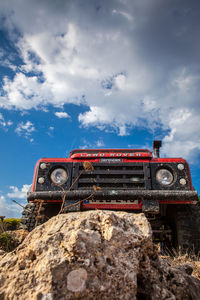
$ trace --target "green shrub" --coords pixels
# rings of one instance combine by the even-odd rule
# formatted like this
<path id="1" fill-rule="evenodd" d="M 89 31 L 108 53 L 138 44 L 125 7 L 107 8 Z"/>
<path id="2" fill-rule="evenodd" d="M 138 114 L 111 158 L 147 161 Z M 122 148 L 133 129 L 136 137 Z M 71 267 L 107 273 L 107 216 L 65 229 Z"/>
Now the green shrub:
<path id="1" fill-rule="evenodd" d="M 14 230 L 18 229 L 18 228 L 20 225 L 20 219 L 14 218 L 6 218 L 8 219 L 4 219 L 3 222 L 3 223 L 5 230 Z"/>
<path id="2" fill-rule="evenodd" d="M 10 234 L 5 232 L 0 234 L 0 249 L 1 249 L 7 252 L 14 250 L 18 245 L 19 244 L 17 240 L 13 238 L 14 237 Z"/>

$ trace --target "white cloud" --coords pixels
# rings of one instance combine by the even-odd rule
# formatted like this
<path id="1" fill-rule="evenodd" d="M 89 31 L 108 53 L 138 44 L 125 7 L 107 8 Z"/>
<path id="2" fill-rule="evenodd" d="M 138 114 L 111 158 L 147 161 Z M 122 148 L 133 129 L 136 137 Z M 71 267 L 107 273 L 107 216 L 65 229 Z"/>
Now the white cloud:
<path id="1" fill-rule="evenodd" d="M 105 123 L 109 124 L 110 123 L 110 119 L 114 117 L 112 115 L 108 110 L 107 112 L 106 108 L 95 106 L 91 106 L 89 111 L 83 114 L 80 114 L 79 116 L 79 120 L 84 126 L 93 125 L 97 125 L 101 123 Z"/>
<path id="2" fill-rule="evenodd" d="M 122 74 L 118 75 L 115 77 L 115 83 L 116 87 L 120 90 L 126 90 L 127 86 L 126 88 L 126 76 Z"/>
<path id="3" fill-rule="evenodd" d="M 56 129 L 52 126 L 50 126 L 47 133 L 50 137 L 53 137 L 54 129 Z"/>
<path id="4" fill-rule="evenodd" d="M 123 136 L 127 135 L 127 129 L 125 125 L 121 125 L 119 128 L 119 136 Z"/>
<path id="5" fill-rule="evenodd" d="M 117 14 L 121 15 L 127 19 L 128 21 L 132 21 L 133 20 L 133 16 L 130 14 L 126 12 L 114 9 L 113 8 L 112 14 Z"/>
<path id="6" fill-rule="evenodd" d="M 5 121 L 5 120 L 2 114 L 0 112 L 0 128 L 1 126 L 5 129 L 8 129 L 6 128 L 10 126 L 14 123 L 13 122 L 9 120 L 10 121 Z"/>
<path id="7" fill-rule="evenodd" d="M 104 141 L 100 138 L 97 140 L 92 142 L 92 143 L 86 140 L 87 139 L 82 139 L 82 143 L 84 143 L 78 148 L 83 149 L 101 148 L 105 146 L 105 145 Z"/>
<path id="8" fill-rule="evenodd" d="M 96 141 L 96 145 L 97 147 L 101 147 L 105 146 L 103 141 L 101 139 Z"/>
<path id="9" fill-rule="evenodd" d="M 2 114 L 0 112 L 0 125 L 4 127 L 6 126 L 6 123 Z"/>
<path id="10" fill-rule="evenodd" d="M 69 114 L 65 112 L 55 112 L 55 115 L 59 118 L 70 118 Z"/>
<path id="11" fill-rule="evenodd" d="M 35 131 L 35 128 L 33 123 L 29 121 L 25 122 L 27 123 L 22 122 L 18 124 L 17 128 L 15 130 L 17 134 L 21 136 L 22 135 L 26 137 L 26 138 L 30 137 L 31 133 Z"/>
<path id="12" fill-rule="evenodd" d="M 17 68 L 13 63 L 13 55 L 8 53 L 3 49 L 1 49 L 0 52 L 0 63 L 2 67 L 9 68 L 14 71 L 18 70 L 17 69 Z"/>
<path id="13" fill-rule="evenodd" d="M 25 199 L 27 198 L 27 193 L 29 190 L 31 186 L 32 185 L 29 185 L 25 184 L 25 186 L 24 184 L 20 190 L 18 187 L 14 186 L 10 186 L 11 192 L 6 195 L 10 198 Z"/>
<path id="14" fill-rule="evenodd" d="M 169 116 L 169 125 L 170 129 L 169 134 L 164 137 L 163 144 L 162 153 L 168 156 L 178 156 L 189 159 L 191 161 L 195 161 L 196 157 L 200 150 L 200 143 L 199 120 L 199 114 L 192 110 L 186 109 L 182 109 L 172 112 Z"/>
<path id="15" fill-rule="evenodd" d="M 6 204 L 5 197 L 4 196 L 0 196 L 0 211 L 2 216 L 5 215 L 5 217 L 7 212 L 6 208 Z"/>
<path id="16" fill-rule="evenodd" d="M 3 89 L 5 94 L 6 92 L 6 96 L 1 97 L 0 107 L 11 109 L 12 108 L 16 108 L 21 110 L 25 110 L 33 108 L 41 107 L 47 104 L 46 97 L 49 97 L 50 95 L 48 91 L 48 84 L 39 82 L 37 76 L 30 76 L 32 77 L 27 76 L 22 73 L 16 73 L 16 74 L 13 80 L 11 80 L 7 77 L 4 77 L 4 82 Z"/>
<path id="17" fill-rule="evenodd" d="M 23 208 L 18 205 L 14 204 L 14 203 L 12 204 L 7 201 L 6 200 L 4 196 L 2 196 L 4 195 L 0 196 L 0 213 L 1 215 L 6 217 L 7 218 L 14 217 L 18 217 L 18 219 L 21 215 L 22 209 Z"/>
<path id="18" fill-rule="evenodd" d="M 13 125 L 13 122 L 12 121 L 8 121 L 7 124 L 9 126 Z"/>
<path id="19" fill-rule="evenodd" d="M 65 103 L 84 104 L 88 105 L 88 111 L 79 115 L 79 121 L 81 125 L 86 127 L 95 126 L 105 131 L 113 130 L 122 136 L 129 134 L 129 128 L 141 127 L 153 132 L 158 127 L 164 140 L 163 152 L 172 155 L 179 155 L 183 143 L 185 156 L 189 157 L 192 152 L 200 151 L 199 145 L 198 120 L 200 116 L 199 98 L 200 90 L 199 54 L 200 48 L 200 39 L 196 24 L 199 22 L 198 13 L 200 9 L 197 3 L 188 4 L 186 0 L 180 2 L 166 1 L 161 5 L 154 0 L 148 1 L 130 0 L 124 1 L 118 0 L 103 1 L 100 6 L 98 1 L 84 1 L 84 8 L 79 1 L 58 1 L 29 1 L 21 0 L 22 11 L 16 1 L 10 0 L 8 4 L 5 0 L 0 3 L 0 10 L 10 35 L 16 45 L 23 61 L 12 79 L 5 77 L 3 84 L 3 92 L 0 99 L 0 107 L 11 109 L 27 110 L 32 108 L 43 109 L 50 104 L 62 110 Z M 22 128 L 26 125 L 22 123 L 17 132 L 28 136 L 32 131 Z M 69 117 L 63 112 L 56 112 L 57 117 Z M 20 39 L 14 35 L 16 25 L 20 33 Z M 1 57 L 5 54 L 1 52 Z"/>

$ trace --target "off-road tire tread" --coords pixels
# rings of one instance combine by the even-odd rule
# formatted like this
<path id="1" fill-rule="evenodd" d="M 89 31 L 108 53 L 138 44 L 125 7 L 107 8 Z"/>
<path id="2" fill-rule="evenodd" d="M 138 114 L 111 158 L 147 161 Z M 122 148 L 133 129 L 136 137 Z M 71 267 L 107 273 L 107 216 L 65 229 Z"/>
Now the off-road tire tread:
<path id="1" fill-rule="evenodd" d="M 200 202 L 199 202 L 195 205 L 184 205 L 177 206 L 177 209 L 174 216 L 175 220 L 174 221 L 176 229 L 176 245 L 181 248 L 183 252 L 193 252 L 197 254 L 199 253 L 200 249 Z"/>
<path id="2" fill-rule="evenodd" d="M 38 211 L 38 205 L 34 203 L 28 203 L 24 208 L 23 212 L 22 213 L 22 218 L 21 220 L 22 228 L 25 229 L 30 232 L 31 231 L 35 228 L 36 224 L 36 222 Z M 45 222 L 45 218 L 43 217 L 38 219 L 37 225 L 39 225 Z M 43 208 L 40 212 L 40 216 L 44 211 L 44 210 Z"/>

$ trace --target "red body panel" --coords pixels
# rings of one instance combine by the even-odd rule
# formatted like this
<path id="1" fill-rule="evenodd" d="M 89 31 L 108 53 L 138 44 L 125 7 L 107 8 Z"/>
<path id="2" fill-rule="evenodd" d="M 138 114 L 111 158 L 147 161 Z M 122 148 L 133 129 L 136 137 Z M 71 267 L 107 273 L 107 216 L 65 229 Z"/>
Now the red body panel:
<path id="1" fill-rule="evenodd" d="M 142 208 L 142 202 L 141 202 L 137 204 L 117 204 L 86 204 L 82 203 L 81 205 L 82 209 L 111 209 L 118 210 L 116 209 L 123 210 L 141 210 Z"/>

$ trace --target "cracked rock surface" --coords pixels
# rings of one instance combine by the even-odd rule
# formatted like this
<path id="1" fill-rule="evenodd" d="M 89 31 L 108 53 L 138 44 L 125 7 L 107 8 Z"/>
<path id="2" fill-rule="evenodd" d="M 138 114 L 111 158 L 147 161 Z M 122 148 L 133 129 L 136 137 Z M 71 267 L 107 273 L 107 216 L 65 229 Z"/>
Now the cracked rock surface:
<path id="1" fill-rule="evenodd" d="M 160 259 L 152 242 L 152 234 L 150 226 L 144 215 L 123 212 L 94 210 L 96 211 L 77 212 L 59 215 L 52 218 L 47 222 L 37 227 L 29 234 L 21 245 L 12 252 L 0 255 L 0 300 L 13 299 L 61 300 L 70 299 L 182 299 L 199 299 L 200 291 L 200 281 L 189 275 L 183 269 L 173 268 L 164 260 Z"/>

